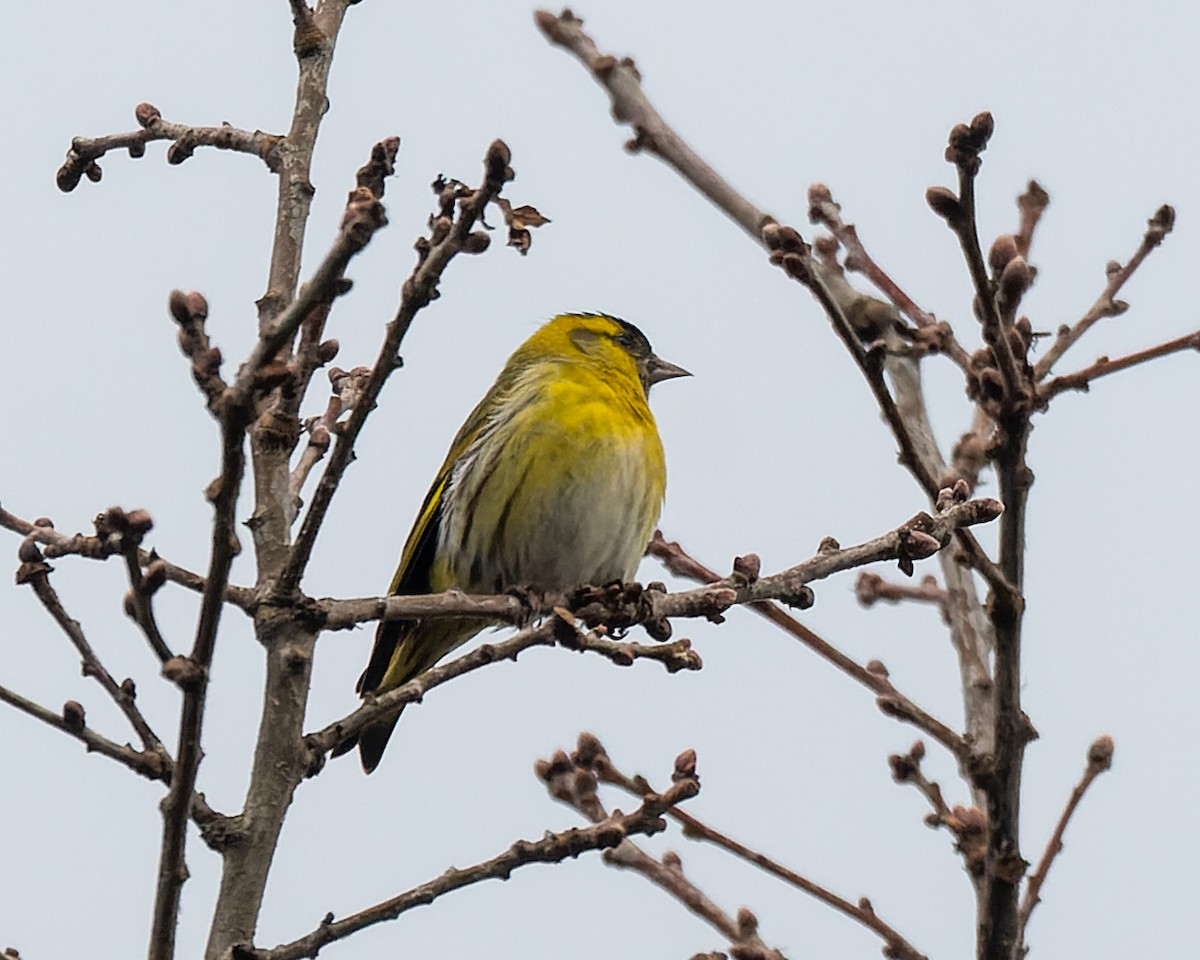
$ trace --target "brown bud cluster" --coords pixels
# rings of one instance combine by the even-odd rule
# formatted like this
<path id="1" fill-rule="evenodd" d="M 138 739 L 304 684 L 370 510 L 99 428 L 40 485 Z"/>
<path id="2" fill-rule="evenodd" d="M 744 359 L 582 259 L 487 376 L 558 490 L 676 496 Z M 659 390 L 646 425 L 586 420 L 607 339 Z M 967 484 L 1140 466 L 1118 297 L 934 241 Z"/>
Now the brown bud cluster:
<path id="1" fill-rule="evenodd" d="M 974 117 L 970 124 L 958 124 L 950 131 L 945 157 L 946 161 L 953 164 L 969 176 L 975 176 L 981 164 L 979 155 L 986 147 L 994 129 L 994 121 L 991 113 L 983 112 Z"/>
<path id="2" fill-rule="evenodd" d="M 1114 750 L 1114 742 L 1111 736 L 1105 735 L 1096 739 L 1091 745 L 1088 752 L 1088 765 L 1100 772 L 1107 771 L 1112 765 Z"/>

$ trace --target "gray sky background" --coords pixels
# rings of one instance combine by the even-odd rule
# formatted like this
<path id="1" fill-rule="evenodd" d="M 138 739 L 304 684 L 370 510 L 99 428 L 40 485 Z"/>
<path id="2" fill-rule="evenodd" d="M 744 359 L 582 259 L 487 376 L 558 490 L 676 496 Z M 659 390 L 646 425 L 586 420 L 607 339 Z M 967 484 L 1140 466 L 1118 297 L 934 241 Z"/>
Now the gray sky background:
<path id="1" fill-rule="evenodd" d="M 351 9 L 337 52 L 318 156 L 307 263 L 321 256 L 370 144 L 393 133 L 404 139 L 386 199 L 391 224 L 352 265 L 355 287 L 331 317 L 343 368 L 372 360 L 431 205 L 428 183 L 440 172 L 475 183 L 490 139 L 507 140 L 518 176 L 506 194 L 551 216 L 525 260 L 502 247 L 451 264 L 438 303 L 420 315 L 330 516 L 306 585 L 312 595 L 362 596 L 384 590 L 415 511 L 454 431 L 517 343 L 561 310 L 603 309 L 641 325 L 660 354 L 696 374 L 658 388 L 654 400 L 671 471 L 662 529 L 719 570 L 752 549 L 771 572 L 809 556 L 826 534 L 848 544 L 883 533 L 923 507 L 860 377 L 813 301 L 738 230 L 653 158 L 626 156 L 603 94 L 576 62 L 541 39 L 526 2 L 364 2 Z M 1195 266 L 1200 257 L 1195 8 L 1189 4 L 642 3 L 589 0 L 576 8 L 603 50 L 635 56 L 650 96 L 693 146 L 757 203 L 806 232 L 806 186 L 826 181 L 876 257 L 918 301 L 976 345 L 968 282 L 953 236 L 923 203 L 926 186 L 954 181 L 942 154 L 949 127 L 987 108 L 997 119 L 978 189 L 984 242 L 1016 226 L 1015 196 L 1036 176 L 1053 198 L 1031 256 L 1041 272 L 1024 305 L 1037 331 L 1078 319 L 1102 289 L 1106 260 L 1127 258 L 1159 203 L 1177 206 L 1178 228 L 1124 291 L 1132 310 L 1101 325 L 1059 365 L 1061 373 L 1196 329 Z M 210 300 L 209 330 L 231 364 L 249 347 L 267 270 L 275 182 L 258 160 L 208 150 L 172 169 L 155 143 L 141 161 L 108 157 L 103 182 L 60 195 L 53 178 L 71 137 L 133 129 L 133 106 L 148 99 L 171 121 L 285 130 L 295 77 L 287 3 L 68 3 L 11 5 L 3 65 L 3 247 L 8 251 L 0 400 L 8 416 L 0 495 L 6 508 L 74 532 L 111 503 L 153 512 L 152 544 L 176 563 L 203 568 L 210 511 L 200 492 L 217 470 L 216 432 L 178 352 L 165 304 L 170 288 L 200 289 Z M 381 769 L 369 779 L 348 759 L 300 788 L 283 836 L 258 937 L 267 946 L 500 850 L 579 820 L 546 797 L 531 764 L 587 729 L 600 735 L 618 765 L 664 783 L 677 751 L 696 747 L 704 789 L 689 810 L 850 898 L 869 894 L 878 912 L 932 957 L 970 956 L 974 929 L 971 889 L 947 836 L 922 827 L 924 800 L 890 780 L 885 756 L 909 746 L 914 732 L 880 715 L 865 691 L 745 611 L 720 628 L 679 622 L 706 661 L 700 674 L 669 676 L 652 663 L 621 671 L 602 659 L 540 649 L 450 684 L 407 712 Z M 1027 752 L 1023 854 L 1035 861 L 1097 734 L 1114 735 L 1117 760 L 1078 813 L 1029 931 L 1034 956 L 1174 956 L 1193 945 L 1200 834 L 1194 829 L 1196 626 L 1197 356 L 1178 355 L 1059 399 L 1032 436 L 1025 705 L 1042 737 Z M 162 791 L 24 716 L 0 709 L 0 938 L 30 960 L 143 952 L 152 899 Z M 616 873 L 593 856 L 474 887 L 327 950 L 330 957 L 683 957 L 722 946 L 719 936 L 639 877 Z M 883 658 L 899 686 L 953 725 L 962 719 L 952 650 L 932 609 L 858 609 L 846 575 L 822 584 L 804 621 L 859 659 Z M 647 845 L 680 851 L 686 871 L 726 908 L 754 908 L 766 940 L 793 957 L 876 957 L 876 938 L 823 907 L 673 831 Z M 244 792 L 261 691 L 260 654 L 244 619 L 228 611 L 216 655 L 200 786 L 218 809 L 236 810 Z M 124 741 L 126 728 L 26 589 L 0 585 L 0 682 L 52 707 L 78 698 L 99 730 Z M 177 701 L 120 605 L 125 586 L 120 565 L 59 561 L 54 582 L 115 675 L 136 677 L 143 709 L 173 744 Z M 368 629 L 320 641 L 309 728 L 347 712 L 372 638 Z M 179 955 L 199 955 L 218 876 L 215 855 L 191 843 Z M 941 442 L 950 443 L 969 422 L 956 369 L 934 358 L 925 371 Z M 194 600 L 166 589 L 157 604 L 171 643 L 189 645 Z M 947 756 L 931 746 L 927 767 L 953 803 L 966 800 Z"/>

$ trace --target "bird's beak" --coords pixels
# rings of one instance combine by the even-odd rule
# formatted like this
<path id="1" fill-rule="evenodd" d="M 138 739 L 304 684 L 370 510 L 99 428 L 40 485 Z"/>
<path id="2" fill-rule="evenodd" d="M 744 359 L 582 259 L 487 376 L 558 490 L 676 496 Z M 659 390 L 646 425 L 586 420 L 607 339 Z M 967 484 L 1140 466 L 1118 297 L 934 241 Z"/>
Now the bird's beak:
<path id="1" fill-rule="evenodd" d="M 647 365 L 648 382 L 652 385 L 665 380 L 681 377 L 692 376 L 690 372 L 678 366 L 661 359 L 655 355 L 650 355 Z"/>

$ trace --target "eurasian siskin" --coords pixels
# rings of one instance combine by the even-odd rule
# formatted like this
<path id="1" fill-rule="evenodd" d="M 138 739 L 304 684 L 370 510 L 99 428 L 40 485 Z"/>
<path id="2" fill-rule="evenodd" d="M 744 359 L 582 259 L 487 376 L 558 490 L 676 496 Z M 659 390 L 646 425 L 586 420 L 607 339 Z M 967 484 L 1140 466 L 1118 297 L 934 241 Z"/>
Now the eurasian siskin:
<path id="1" fill-rule="evenodd" d="M 556 593 L 581 583 L 600 584 L 632 578 L 661 511 L 666 477 L 663 449 L 646 397 L 652 384 L 689 373 L 655 356 L 644 334 L 630 323 L 602 314 L 563 314 L 548 322 L 519 347 L 458 432 L 408 535 L 389 595 L 425 594 L 455 588 L 470 593 L 499 593 L 508 588 L 530 586 Z M 380 622 L 370 660 L 356 687 L 364 698 L 403 685 L 491 623 L 475 618 Z M 400 712 L 365 728 L 357 739 L 363 769 L 369 773 L 377 767 Z M 347 752 L 356 740 L 341 744 L 336 753 Z"/>

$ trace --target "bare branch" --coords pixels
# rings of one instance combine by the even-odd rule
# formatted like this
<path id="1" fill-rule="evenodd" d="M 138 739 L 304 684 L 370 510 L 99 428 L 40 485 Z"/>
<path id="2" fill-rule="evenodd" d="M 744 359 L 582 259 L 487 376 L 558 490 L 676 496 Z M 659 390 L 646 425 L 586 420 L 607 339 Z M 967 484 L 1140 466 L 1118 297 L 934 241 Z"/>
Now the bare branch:
<path id="1" fill-rule="evenodd" d="M 1086 768 L 1079 782 L 1074 788 L 1054 829 L 1036 869 L 1029 878 L 1020 911 L 1020 944 L 1023 952 L 1026 928 L 1032 912 L 1041 901 L 1040 892 L 1049 871 L 1056 857 L 1063 850 L 1063 838 L 1067 825 L 1090 785 L 1098 776 L 1111 768 L 1114 748 L 1113 739 L 1108 736 L 1100 736 L 1089 748 Z"/>
<path id="2" fill-rule="evenodd" d="M 1100 357 L 1091 365 L 1073 373 L 1052 378 L 1039 386 L 1037 391 L 1038 399 L 1043 405 L 1056 395 L 1069 390 L 1087 392 L 1093 380 L 1165 356 L 1186 350 L 1200 350 L 1200 330 L 1178 338 L 1114 359 Z"/>
<path id="3" fill-rule="evenodd" d="M 825 226 L 846 250 L 845 269 L 862 273 L 904 314 L 917 325 L 916 339 L 945 354 L 965 370 L 969 358 L 964 348 L 958 343 L 949 324 L 938 321 L 916 304 L 869 254 L 860 239 L 855 226 L 844 222 L 841 217 L 841 206 L 834 201 L 828 186 L 818 183 L 809 187 L 810 221 Z"/>
<path id="4" fill-rule="evenodd" d="M 165 750 L 137 749 L 128 744 L 120 744 L 99 734 L 87 725 L 83 708 L 73 701 L 69 701 L 62 712 L 57 713 L 26 698 L 5 687 L 0 686 L 0 700 L 28 715 L 69 735 L 83 743 L 89 752 L 95 752 L 114 760 L 147 779 L 166 782 L 169 778 L 167 771 L 170 761 Z"/>
<path id="5" fill-rule="evenodd" d="M 679 857 L 669 852 L 660 859 L 651 856 L 631 841 L 626 840 L 604 854 L 605 862 L 610 865 L 635 871 L 671 895 L 692 912 L 715 928 L 734 945 L 737 955 L 760 960 L 783 960 L 782 954 L 768 947 L 758 934 L 758 919 L 745 907 L 732 917 L 684 875 Z M 588 732 L 579 736 L 577 749 L 570 755 L 559 749 L 550 760 L 540 760 L 536 766 L 536 772 L 554 798 L 568 805 L 596 824 L 604 822 L 609 816 L 597 793 L 597 785 L 611 765 L 599 740 Z M 686 750 L 676 758 L 672 789 L 682 784 L 699 784 L 695 771 L 696 757 L 694 750 Z M 647 784 L 638 794 L 646 803 L 658 796 Z"/>
<path id="6" fill-rule="evenodd" d="M 617 122 L 633 126 L 634 138 L 625 145 L 630 152 L 646 151 L 658 157 L 678 172 L 760 244 L 762 227 L 773 219 L 739 194 L 676 134 L 643 94 L 638 70 L 631 59 L 600 53 L 594 42 L 582 29 L 582 21 L 566 9 L 559 16 L 541 9 L 535 12 L 535 21 L 547 39 L 571 52 L 606 90 L 611 98 L 613 115 Z"/>
<path id="7" fill-rule="evenodd" d="M 874 573 L 862 571 L 857 578 L 855 588 L 856 597 L 862 606 L 869 607 L 880 601 L 895 603 L 906 601 L 934 604 L 939 608 L 943 621 L 948 621 L 947 600 L 946 592 L 939 586 L 935 577 L 931 575 L 924 577 L 917 586 L 891 582 Z"/>
<path id="8" fill-rule="evenodd" d="M 22 519 L 0 507 L 0 527 L 20 534 L 45 547 L 44 554 L 48 560 L 73 555 L 100 560 L 122 553 L 121 539 L 113 536 L 86 536 L 80 533 L 69 536 L 59 533 L 48 518 L 39 518 L 33 522 Z M 166 580 L 196 593 L 204 593 L 206 581 L 202 575 L 163 560 L 156 552 L 139 549 L 137 553 L 139 563 L 147 567 L 154 566 Z M 256 602 L 253 590 L 238 586 L 226 585 L 222 595 L 224 601 L 248 613 L 252 611 Z"/>
<path id="9" fill-rule="evenodd" d="M 295 297 L 274 319 L 272 323 L 261 329 L 259 339 L 240 371 L 224 402 L 237 405 L 248 404 L 254 390 L 262 388 L 262 374 L 270 375 L 266 369 L 292 338 L 314 309 L 328 307 L 336 297 L 348 291 L 349 287 L 344 278 L 346 268 L 353 257 L 363 250 L 377 231 L 388 223 L 382 202 L 384 177 L 391 175 L 400 138 L 394 137 L 374 145 L 371 160 L 358 173 L 358 186 L 349 194 L 337 236 L 317 268 Z"/>
<path id="10" fill-rule="evenodd" d="M 246 944 L 239 946 L 234 954 L 242 960 L 295 960 L 316 956 L 321 948 L 377 923 L 395 919 L 415 907 L 425 905 L 448 893 L 488 879 L 508 880 L 515 869 L 533 863 L 558 863 L 590 850 L 608 850 L 628 842 L 629 836 L 654 834 L 666 828 L 661 815 L 699 791 L 698 780 L 691 778 L 678 780 L 664 794 L 645 797 L 641 806 L 628 815 L 617 811 L 596 821 L 592 826 L 547 834 L 538 841 L 517 841 L 497 856 L 466 868 L 452 868 L 433 880 L 340 920 L 329 914 L 316 929 L 302 938 L 270 949 L 256 949 Z"/>
<path id="11" fill-rule="evenodd" d="M 828 662 L 876 694 L 876 705 L 887 715 L 911 724 L 925 732 L 944 746 L 964 765 L 971 756 L 970 745 L 950 728 L 927 713 L 895 687 L 890 681 L 885 667 L 878 660 L 862 666 L 771 602 L 759 601 L 746 604 L 749 608 L 781 628 Z M 693 558 L 676 542 L 667 542 L 657 530 L 648 548 L 649 554 L 661 560 L 673 574 L 706 583 L 721 582 L 721 576 Z"/>
<path id="12" fill-rule="evenodd" d="M 775 876 L 872 930 L 884 940 L 886 955 L 897 960 L 926 960 L 925 956 L 876 914 L 869 900 L 864 897 L 854 904 L 759 852 L 751 849 L 682 810 L 673 807 L 664 814 L 682 825 L 684 837 L 711 843 Z M 600 752 L 591 765 L 601 782 L 615 785 L 638 798 L 654 791 L 643 777 L 630 778 L 617 769 L 597 742 Z"/>
<path id="13" fill-rule="evenodd" d="M 687 639 L 654 646 L 611 639 L 603 626 L 589 631 L 581 628 L 576 616 L 564 608 L 556 608 L 551 618 L 538 626 L 526 628 L 505 641 L 482 645 L 457 658 L 425 671 L 410 681 L 383 694 L 367 699 L 356 711 L 303 738 L 309 753 L 309 776 L 315 775 L 323 766 L 325 754 L 375 720 L 408 703 L 420 702 L 428 691 L 464 674 L 495 662 L 517 659 L 520 653 L 535 646 L 562 646 L 568 649 L 598 653 L 620 666 L 627 666 L 637 659 L 660 661 L 670 673 L 701 668 L 702 662 Z"/>
<path id="14" fill-rule="evenodd" d="M 699 157 L 666 122 L 645 96 L 637 69 L 630 59 L 599 53 L 595 43 L 582 29 L 582 21 L 566 9 L 559 16 L 541 9 L 534 14 L 537 25 L 551 42 L 570 51 L 608 92 L 615 120 L 632 125 L 636 135 L 627 147 L 636 150 L 645 149 L 662 159 L 771 253 L 771 262 L 807 286 L 820 303 L 864 375 L 900 447 L 900 459 L 932 500 L 937 496 L 941 483 L 918 454 L 911 433 L 900 415 L 883 379 L 877 359 L 866 352 L 847 317 L 844 306 L 831 295 L 800 234 L 754 206 Z M 957 534 L 969 563 L 997 590 L 1011 592 L 1011 587 L 969 532 Z"/>
<path id="15" fill-rule="evenodd" d="M 144 575 L 138 549 L 140 539 L 126 534 L 122 539 L 123 551 L 130 583 L 130 589 L 126 596 L 126 612 L 140 627 L 151 648 L 163 664 L 174 656 L 161 633 L 153 610 L 152 597 L 166 579 L 165 565 L 160 561 L 153 561 Z"/>
<path id="16" fill-rule="evenodd" d="M 169 122 L 163 119 L 157 108 L 145 102 L 136 107 L 135 114 L 141 130 L 95 138 L 74 137 L 63 165 L 56 174 L 58 188 L 66 193 L 72 191 L 84 177 L 98 183 L 103 173 L 97 161 L 111 150 L 126 149 L 132 159 L 144 156 L 146 143 L 161 140 L 174 141 L 167 152 L 167 162 L 176 166 L 191 157 L 197 147 L 210 147 L 253 155 L 262 159 L 272 173 L 278 173 L 281 165 L 281 137 L 259 131 L 249 132 L 224 124 L 218 127 L 198 127 Z"/>
<path id="17" fill-rule="evenodd" d="M 1148 227 L 1138 248 L 1126 264 L 1110 261 L 1106 268 L 1107 281 L 1100 295 L 1080 320 L 1072 326 L 1063 325 L 1059 329 L 1054 342 L 1034 367 L 1034 379 L 1039 382 L 1046 378 L 1057 361 L 1072 346 L 1101 318 L 1119 316 L 1128 309 L 1128 302 L 1116 299 L 1116 295 L 1137 270 L 1149 254 L 1163 242 L 1174 226 L 1175 214 L 1173 207 L 1163 204 L 1148 221 Z"/>
<path id="18" fill-rule="evenodd" d="M 133 680 L 127 679 L 119 684 L 102 664 L 87 639 L 80 624 L 68 615 L 49 579 L 51 568 L 44 560 L 35 542 L 27 538 L 22 544 L 20 551 L 21 564 L 16 577 L 18 584 L 28 584 L 51 617 L 65 633 L 81 657 L 83 675 L 95 679 L 126 717 L 141 741 L 145 751 L 151 753 L 163 753 L 163 746 L 136 704 L 136 692 Z M 128 520 L 129 526 L 149 527 L 149 518 L 140 510 L 127 517 L 120 511 L 121 520 Z"/>
<path id="19" fill-rule="evenodd" d="M 148 780 L 170 784 L 174 768 L 174 763 L 164 748 L 139 750 L 128 744 L 120 744 L 96 732 L 86 722 L 86 714 L 82 705 L 74 701 L 67 701 L 61 712 L 57 713 L 0 685 L 0 701 L 80 741 L 89 753 L 94 752 L 113 760 Z M 215 834 L 229 818 L 213 809 L 201 793 L 193 795 L 191 806 L 191 818 L 210 845 L 217 846 Z"/>
<path id="20" fill-rule="evenodd" d="M 621 628 L 677 617 L 717 618 L 731 606 L 776 599 L 802 608 L 811 605 L 812 596 L 807 584 L 845 570 L 880 561 L 898 560 L 903 567 L 939 551 L 960 527 L 992 521 L 1003 512 L 999 502 L 985 498 L 957 503 L 952 491 L 943 499 L 937 516 L 919 513 L 891 532 L 861 544 L 843 548 L 829 537 L 815 556 L 778 573 L 763 577 L 737 572 L 725 579 L 703 568 L 712 578 L 708 585 L 697 590 L 668 593 L 660 586 L 643 589 L 636 584 L 613 588 L 583 587 L 536 604 L 533 597 L 467 595 L 454 591 L 429 595 L 378 597 L 343 600 L 326 598 L 312 602 L 312 614 L 320 620 L 322 629 L 333 630 L 368 621 L 475 616 L 511 623 L 563 606 L 588 625 L 601 624 Z M 663 549 L 652 542 L 650 550 Z"/>
<path id="21" fill-rule="evenodd" d="M 1050 201 L 1048 193 L 1034 180 L 1029 180 L 1026 191 L 1016 198 L 1020 215 L 1020 224 L 1015 238 L 1018 253 L 1027 260 L 1031 248 L 1034 231 Z"/>
<path id="22" fill-rule="evenodd" d="M 231 565 L 240 548 L 234 528 L 236 507 L 245 461 L 243 442 L 249 413 L 238 405 L 225 405 L 221 419 L 222 469 L 207 491 L 214 510 L 209 567 L 201 600 L 197 629 L 190 656 L 173 658 L 164 665 L 162 672 L 179 686 L 183 694 L 175 770 L 168 793 L 161 805 L 163 825 L 150 944 L 150 960 L 172 960 L 182 886 L 189 875 L 184 861 L 187 827 L 201 754 L 201 734 L 210 668 Z"/>
<path id="23" fill-rule="evenodd" d="M 176 289 L 169 295 L 168 308 L 179 328 L 178 341 L 181 350 L 192 362 L 192 372 L 193 378 L 205 397 L 208 410 L 215 416 L 219 416 L 219 406 L 227 391 L 227 386 L 219 371 L 223 358 L 220 349 L 211 345 L 205 326 L 208 314 L 208 303 L 201 293 L 195 292 L 185 293 Z"/>
<path id="24" fill-rule="evenodd" d="M 926 798 L 933 812 L 925 818 L 925 824 L 931 828 L 946 827 L 955 838 L 955 849 L 962 854 L 967 871 L 978 893 L 982 887 L 988 847 L 988 822 L 986 814 L 980 808 L 955 805 L 952 810 L 944 800 L 940 786 L 926 778 L 921 768 L 921 762 L 925 754 L 925 744 L 917 740 L 906 755 L 895 754 L 888 758 L 894 781 L 901 784 L 911 784 Z"/>
<path id="25" fill-rule="evenodd" d="M 990 279 L 980 244 L 976 219 L 975 180 L 981 165 L 980 154 L 986 149 L 994 124 L 991 113 L 977 114 L 970 124 L 957 124 L 950 133 L 945 159 L 956 166 L 959 188 L 957 196 L 945 188 L 935 187 L 927 191 L 926 198 L 933 210 L 944 218 L 958 239 L 975 291 L 975 306 L 985 340 L 990 348 L 984 365 L 988 372 L 997 371 L 999 396 L 993 398 L 1013 409 L 1023 407 L 1029 400 L 1025 356 L 1028 345 L 1024 343 L 1019 352 L 1015 350 L 1012 335 L 1014 314 L 1018 301 L 1031 281 L 1025 259 L 1017 253 L 1014 241 L 1012 252 L 1003 262 L 996 259 L 994 250 L 990 259 L 997 272 L 997 280 Z M 987 400 L 989 381 L 984 380 L 982 393 Z"/>
<path id="26" fill-rule="evenodd" d="M 317 463 L 327 454 L 333 435 L 341 428 L 340 419 L 343 413 L 354 408 L 359 401 L 370 374 L 370 368 L 361 366 L 348 371 L 335 367 L 330 370 L 329 375 L 332 391 L 326 409 L 322 415 L 307 422 L 305 427 L 309 434 L 309 441 L 289 479 L 289 498 L 293 521 L 301 506 L 301 493 L 308 476 Z"/>

